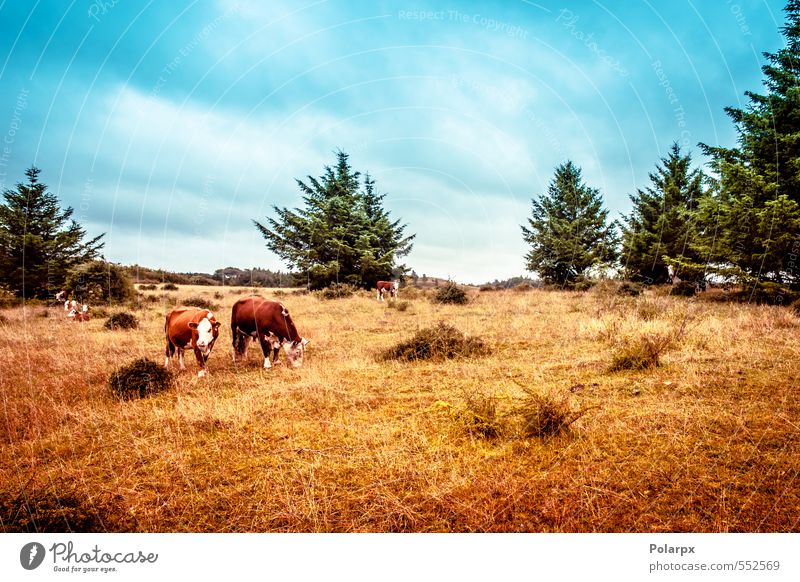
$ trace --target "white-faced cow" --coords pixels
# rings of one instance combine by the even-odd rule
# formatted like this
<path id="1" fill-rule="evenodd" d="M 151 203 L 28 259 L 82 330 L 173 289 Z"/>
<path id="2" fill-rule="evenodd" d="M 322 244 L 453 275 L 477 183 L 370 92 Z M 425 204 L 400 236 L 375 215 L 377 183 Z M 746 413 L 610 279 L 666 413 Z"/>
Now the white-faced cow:
<path id="1" fill-rule="evenodd" d="M 214 343 L 218 337 L 220 324 L 209 310 L 191 307 L 189 308 L 176 308 L 167 314 L 165 323 L 166 351 L 165 367 L 169 368 L 171 358 L 177 350 L 179 358 L 180 369 L 185 371 L 184 354 L 185 349 L 193 349 L 199 368 L 198 376 L 203 378 L 206 374 L 206 363 Z"/>
<path id="2" fill-rule="evenodd" d="M 303 364 L 305 345 L 310 341 L 301 337 L 286 307 L 278 301 L 268 300 L 258 296 L 239 299 L 233 306 L 231 317 L 231 327 L 234 351 L 234 361 L 240 361 L 245 359 L 248 344 L 251 339 L 258 339 L 264 358 L 263 368 L 270 368 L 277 360 L 279 349 L 283 347 L 288 361 L 292 367 L 299 368 Z"/>
<path id="3" fill-rule="evenodd" d="M 384 301 L 384 295 L 388 294 L 391 300 L 395 300 L 399 286 L 399 281 L 395 280 L 396 281 L 377 281 L 377 299 L 380 301 Z"/>
<path id="4" fill-rule="evenodd" d="M 79 312 L 77 308 L 77 304 L 75 304 L 68 314 L 67 317 L 72 319 L 73 322 L 79 322 L 88 321 L 90 318 L 88 305 L 84 304 Z"/>

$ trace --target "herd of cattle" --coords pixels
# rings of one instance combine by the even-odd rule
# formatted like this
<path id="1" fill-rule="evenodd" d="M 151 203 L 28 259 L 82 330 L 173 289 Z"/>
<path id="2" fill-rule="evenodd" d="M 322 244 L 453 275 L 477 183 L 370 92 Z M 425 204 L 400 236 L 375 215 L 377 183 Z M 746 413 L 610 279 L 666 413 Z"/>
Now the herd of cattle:
<path id="1" fill-rule="evenodd" d="M 245 359 L 248 343 L 258 340 L 264 357 L 263 368 L 270 368 L 277 363 L 281 346 L 290 365 L 295 368 L 302 366 L 307 339 L 301 337 L 286 307 L 280 301 L 268 300 L 258 295 L 240 299 L 233 305 L 230 324 L 234 351 L 234 362 Z M 214 344 L 218 337 L 221 324 L 210 310 L 196 307 L 174 308 L 167 314 L 165 324 L 166 354 L 165 367 L 169 368 L 171 360 L 177 351 L 180 369 L 185 371 L 184 350 L 193 349 L 199 368 L 198 377 L 206 376 L 206 364 Z M 74 300 L 66 300 L 63 305 L 68 317 L 74 321 L 86 321 L 90 318 L 87 304 L 80 305 Z M 383 302 L 386 295 L 392 300 L 396 300 L 400 281 L 378 281 L 377 286 L 377 299 Z M 56 295 L 57 301 L 64 298 L 63 290 Z"/>

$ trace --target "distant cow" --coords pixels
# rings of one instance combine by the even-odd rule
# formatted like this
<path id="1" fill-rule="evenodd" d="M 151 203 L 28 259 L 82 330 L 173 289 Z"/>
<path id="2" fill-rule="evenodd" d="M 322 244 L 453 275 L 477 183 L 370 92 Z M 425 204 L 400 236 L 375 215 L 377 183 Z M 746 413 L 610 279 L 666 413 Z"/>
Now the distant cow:
<path id="1" fill-rule="evenodd" d="M 398 287 L 399 287 L 399 281 L 377 281 L 377 300 L 384 301 L 384 294 L 388 294 L 391 300 L 396 299 Z"/>
<path id="2" fill-rule="evenodd" d="M 212 312 L 206 309 L 192 307 L 188 308 L 176 308 L 167 314 L 165 323 L 166 351 L 165 367 L 169 368 L 171 358 L 177 349 L 179 360 L 180 369 L 185 370 L 183 350 L 193 348 L 199 368 L 198 376 L 203 378 L 206 374 L 206 364 L 212 348 L 219 334 L 220 322 L 216 321 Z"/>
<path id="3" fill-rule="evenodd" d="M 305 345 L 310 341 L 301 337 L 286 307 L 278 301 L 268 300 L 258 296 L 239 299 L 233 306 L 231 317 L 231 327 L 234 351 L 234 361 L 240 361 L 245 358 L 248 343 L 252 339 L 258 339 L 264 358 L 263 368 L 270 368 L 277 360 L 279 349 L 283 347 L 288 361 L 293 368 L 300 368 L 303 363 Z"/>
<path id="4" fill-rule="evenodd" d="M 79 312 L 77 308 L 77 304 L 73 300 L 74 305 L 67 315 L 68 318 L 70 318 L 75 322 L 79 322 L 88 321 L 90 318 L 88 305 L 84 304 Z"/>

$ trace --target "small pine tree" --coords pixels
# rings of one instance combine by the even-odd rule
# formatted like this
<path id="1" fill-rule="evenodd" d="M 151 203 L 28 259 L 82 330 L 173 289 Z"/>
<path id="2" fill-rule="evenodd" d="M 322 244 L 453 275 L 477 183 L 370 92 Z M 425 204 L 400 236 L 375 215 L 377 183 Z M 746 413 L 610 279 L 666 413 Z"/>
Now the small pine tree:
<path id="1" fill-rule="evenodd" d="M 607 223 L 608 210 L 603 208 L 603 202 L 598 190 L 590 187 L 582 182 L 580 169 L 569 161 L 556 168 L 555 175 L 549 186 L 547 193 L 532 201 L 532 216 L 528 220 L 528 227 L 522 226 L 523 238 L 532 248 L 526 256 L 526 267 L 529 271 L 537 272 L 544 281 L 551 284 L 570 285 L 592 268 L 610 264 L 615 260 L 618 241 L 614 222 Z"/>
<path id="2" fill-rule="evenodd" d="M 376 192 L 374 180 L 366 175 L 361 188 L 361 174 L 351 169 L 346 152 L 338 152 L 336 168 L 326 167 L 324 173 L 319 179 L 309 176 L 306 182 L 296 180 L 303 194 L 304 209 L 273 208 L 277 218 L 268 218 L 266 225 L 253 221 L 256 227 L 265 239 L 267 248 L 274 252 L 307 280 L 312 289 L 319 289 L 334 283 L 347 283 L 361 287 L 372 287 L 379 280 L 392 278 L 393 270 L 397 268 L 396 260 L 410 252 L 414 235 L 404 236 L 405 226 L 398 220 L 392 221 L 382 204 L 385 195 Z"/>
<path id="3" fill-rule="evenodd" d="M 27 183 L 18 183 L 15 190 L 6 189 L 3 194 L 5 202 L 0 205 L 0 283 L 19 296 L 28 298 L 52 295 L 63 286 L 68 272 L 77 265 L 96 257 L 103 245 L 100 241 L 104 234 L 84 242 L 85 230 L 72 218 L 73 210 L 70 206 L 62 210 L 55 195 L 47 191 L 47 186 L 39 181 L 40 169 L 32 167 L 26 171 Z"/>
<path id="4" fill-rule="evenodd" d="M 668 154 L 650 175 L 651 185 L 630 196 L 633 206 L 631 214 L 624 218 L 622 229 L 622 261 L 626 276 L 630 279 L 648 284 L 662 284 L 669 281 L 668 260 L 701 262 L 701 256 L 693 247 L 696 236 L 695 212 L 702 193 L 703 173 L 698 169 L 691 170 L 691 155 L 681 155 L 680 148 L 676 142 Z M 686 276 L 679 268 L 675 273 L 684 279 L 695 278 Z"/>

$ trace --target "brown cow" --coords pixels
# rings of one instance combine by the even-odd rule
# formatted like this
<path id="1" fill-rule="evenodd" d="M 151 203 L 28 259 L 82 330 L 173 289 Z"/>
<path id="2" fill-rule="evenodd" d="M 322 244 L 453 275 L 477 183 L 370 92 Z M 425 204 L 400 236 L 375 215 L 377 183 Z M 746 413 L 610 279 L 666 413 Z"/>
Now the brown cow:
<path id="1" fill-rule="evenodd" d="M 288 361 L 292 367 L 299 368 L 303 364 L 305 345 L 310 342 L 300 336 L 288 311 L 282 303 L 256 296 L 239 299 L 232 307 L 231 326 L 234 351 L 234 362 L 245 359 L 249 339 L 258 339 L 264 356 L 263 368 L 270 368 L 277 360 L 279 349 L 283 347 Z"/>
<path id="2" fill-rule="evenodd" d="M 214 343 L 219 334 L 220 322 L 216 321 L 211 311 L 194 307 L 189 308 L 176 308 L 167 314 L 165 323 L 166 347 L 166 354 L 165 367 L 169 368 L 171 358 L 177 349 L 179 359 L 180 369 L 185 370 L 183 350 L 193 348 L 199 368 L 198 376 L 203 378 L 206 374 L 206 363 Z"/>
<path id="3" fill-rule="evenodd" d="M 377 299 L 380 301 L 384 301 L 384 294 L 387 293 L 389 294 L 391 300 L 395 300 L 397 295 L 397 291 L 399 286 L 399 281 L 377 281 Z"/>

